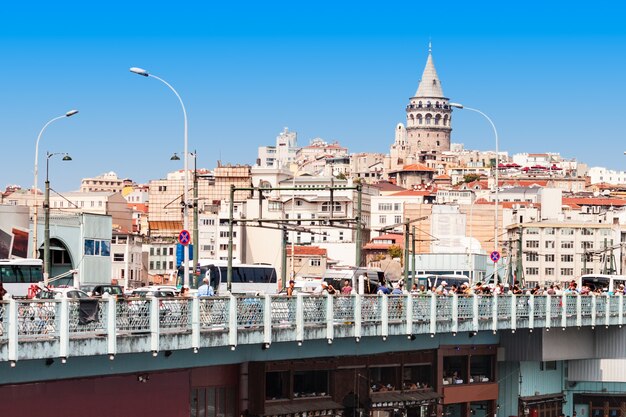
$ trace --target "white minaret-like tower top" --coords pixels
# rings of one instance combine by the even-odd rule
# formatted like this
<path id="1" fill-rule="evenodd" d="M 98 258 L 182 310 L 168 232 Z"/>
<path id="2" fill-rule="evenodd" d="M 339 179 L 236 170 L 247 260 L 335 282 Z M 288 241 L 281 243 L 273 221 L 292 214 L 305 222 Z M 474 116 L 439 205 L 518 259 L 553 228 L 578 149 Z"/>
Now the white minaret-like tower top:
<path id="1" fill-rule="evenodd" d="M 424 69 L 423 74 L 416 93 L 414 97 L 423 98 L 443 98 L 445 97 L 443 93 L 440 81 L 435 68 L 432 56 L 432 46 L 429 41 L 429 51 L 426 65 Z"/>

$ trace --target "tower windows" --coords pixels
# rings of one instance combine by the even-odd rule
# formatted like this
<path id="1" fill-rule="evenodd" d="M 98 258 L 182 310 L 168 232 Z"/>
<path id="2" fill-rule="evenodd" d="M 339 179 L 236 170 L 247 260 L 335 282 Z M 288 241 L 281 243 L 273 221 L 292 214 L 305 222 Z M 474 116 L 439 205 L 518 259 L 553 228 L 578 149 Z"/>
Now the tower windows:
<path id="1" fill-rule="evenodd" d="M 418 114 L 417 117 L 417 121 L 418 125 L 422 125 L 423 123 L 422 115 L 420 114 Z"/>
<path id="2" fill-rule="evenodd" d="M 427 101 L 426 103 L 426 107 L 429 108 L 432 106 L 430 101 Z"/>
<path id="3" fill-rule="evenodd" d="M 419 101 L 418 104 L 418 108 L 422 108 L 422 101 Z"/>
<path id="4" fill-rule="evenodd" d="M 435 123 L 433 124 L 437 125 L 440 125 L 441 119 L 441 115 L 439 114 L 438 113 L 435 117 Z"/>
<path id="5" fill-rule="evenodd" d="M 448 126 L 448 115 L 444 115 L 443 120 L 443 124 L 444 126 Z"/>
<path id="6" fill-rule="evenodd" d="M 436 141 L 436 146 L 440 146 L 440 141 Z"/>
<path id="7" fill-rule="evenodd" d="M 432 115 L 430 114 L 426 114 L 425 119 L 425 124 L 427 125 L 431 125 Z"/>

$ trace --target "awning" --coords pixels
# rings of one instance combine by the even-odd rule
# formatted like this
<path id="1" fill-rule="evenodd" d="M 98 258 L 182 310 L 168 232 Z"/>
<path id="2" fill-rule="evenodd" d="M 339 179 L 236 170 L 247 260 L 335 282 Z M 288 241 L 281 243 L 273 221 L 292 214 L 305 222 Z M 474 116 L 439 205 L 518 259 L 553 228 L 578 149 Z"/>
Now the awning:
<path id="1" fill-rule="evenodd" d="M 406 391 L 402 392 L 398 391 L 385 392 L 371 393 L 372 408 L 387 408 L 402 405 L 407 405 L 424 404 L 441 397 L 437 392 L 431 391 Z"/>
<path id="2" fill-rule="evenodd" d="M 330 399 L 319 398 L 317 399 L 312 399 L 302 400 L 296 399 L 289 402 L 274 404 L 266 404 L 265 409 L 264 416 L 275 416 L 293 414 L 305 412 L 315 412 L 319 411 L 321 415 L 333 415 L 335 410 L 339 410 L 344 409 L 342 405 Z"/>
<path id="3" fill-rule="evenodd" d="M 556 401 L 563 401 L 564 397 L 564 393 L 553 393 L 555 394 L 550 394 L 538 395 L 532 396 L 520 397 L 520 401 L 521 401 L 529 405 L 544 403 Z"/>

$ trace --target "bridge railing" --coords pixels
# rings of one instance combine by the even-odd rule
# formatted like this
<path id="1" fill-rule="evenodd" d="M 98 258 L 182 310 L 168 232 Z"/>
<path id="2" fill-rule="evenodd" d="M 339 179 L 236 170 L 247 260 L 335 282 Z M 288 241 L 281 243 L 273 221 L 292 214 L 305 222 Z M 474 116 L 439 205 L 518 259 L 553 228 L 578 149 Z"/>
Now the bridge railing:
<path id="1" fill-rule="evenodd" d="M 47 342 L 61 358 L 73 355 L 72 343 L 79 339 L 105 340 L 107 353 L 113 356 L 118 350 L 118 341 L 121 337 L 134 336 L 147 338 L 149 349 L 155 352 L 161 349 L 164 337 L 183 335 L 177 349 L 223 346 L 235 347 L 240 343 L 263 343 L 268 346 L 275 341 L 325 339 L 330 343 L 337 337 L 352 337 L 406 335 L 449 333 L 528 329 L 623 325 L 626 312 L 624 296 L 564 295 L 555 296 L 511 295 L 490 296 L 486 295 L 454 296 L 428 295 L 355 295 L 341 296 L 299 294 L 293 297 L 280 296 L 176 298 L 69 300 L 0 300 L 0 361 L 28 359 L 28 354 L 19 354 L 28 343 Z"/>

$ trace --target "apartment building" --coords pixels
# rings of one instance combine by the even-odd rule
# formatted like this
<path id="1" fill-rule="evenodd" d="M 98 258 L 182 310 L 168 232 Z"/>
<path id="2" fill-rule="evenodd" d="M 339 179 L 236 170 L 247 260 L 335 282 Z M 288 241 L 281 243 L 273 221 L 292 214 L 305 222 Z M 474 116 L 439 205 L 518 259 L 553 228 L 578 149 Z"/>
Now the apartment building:
<path id="1" fill-rule="evenodd" d="M 142 237 L 134 234 L 114 232 L 112 236 L 111 245 L 111 255 L 112 259 L 111 266 L 111 278 L 124 288 L 135 288 L 141 286 L 142 283 L 148 283 L 144 280 L 142 262 L 142 247 L 143 241 Z"/>
<path id="2" fill-rule="evenodd" d="M 98 192 L 73 192 L 51 195 L 49 201 L 51 213 L 61 214 L 62 213 L 88 213 L 110 215 L 112 218 L 113 229 L 128 231 L 132 231 L 132 211 L 128 206 L 126 201 L 120 192 L 113 192 L 102 191 Z"/>
<path id="3" fill-rule="evenodd" d="M 129 179 L 120 179 L 115 172 L 112 171 L 93 178 L 83 178 L 81 181 L 80 192 L 117 192 L 121 193 L 125 187 L 132 186 L 132 181 Z"/>

